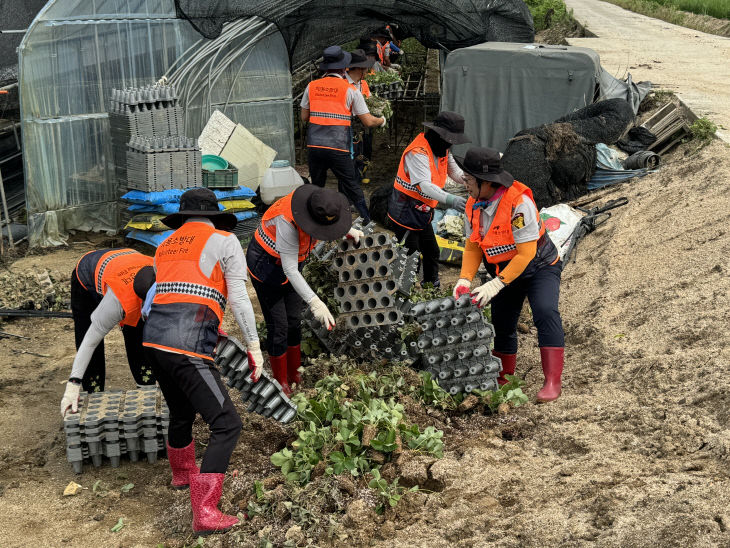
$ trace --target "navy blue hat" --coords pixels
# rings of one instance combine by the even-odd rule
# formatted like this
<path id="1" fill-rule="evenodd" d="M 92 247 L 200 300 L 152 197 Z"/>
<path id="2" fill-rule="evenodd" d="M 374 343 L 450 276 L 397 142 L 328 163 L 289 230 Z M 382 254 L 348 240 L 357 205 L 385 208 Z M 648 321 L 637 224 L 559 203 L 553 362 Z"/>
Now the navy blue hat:
<path id="1" fill-rule="evenodd" d="M 334 45 L 336 46 L 330 46 L 324 49 L 322 57 L 323 57 L 323 62 L 319 65 L 319 69 L 323 71 L 347 68 L 351 62 L 352 56 L 349 52 L 344 51 L 340 46 Z"/>

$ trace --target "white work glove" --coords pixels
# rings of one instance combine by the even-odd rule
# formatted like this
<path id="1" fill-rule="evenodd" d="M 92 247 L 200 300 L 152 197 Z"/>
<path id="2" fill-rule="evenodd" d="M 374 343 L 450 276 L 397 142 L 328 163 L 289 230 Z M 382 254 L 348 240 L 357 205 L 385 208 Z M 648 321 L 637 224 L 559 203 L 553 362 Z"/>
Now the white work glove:
<path id="1" fill-rule="evenodd" d="M 466 204 L 467 202 L 466 198 L 452 194 L 448 194 L 446 199 L 446 203 L 449 207 L 454 209 L 460 212 L 464 212 L 466 208 Z"/>
<path id="2" fill-rule="evenodd" d="M 252 371 L 251 378 L 256 383 L 261 376 L 264 360 L 261 352 L 259 340 L 247 342 L 247 354 L 249 363 L 249 367 Z"/>
<path id="3" fill-rule="evenodd" d="M 315 295 L 308 303 L 311 311 L 315 319 L 316 319 L 330 331 L 335 326 L 335 322 L 334 318 L 323 301 Z"/>
<path id="4" fill-rule="evenodd" d="M 454 299 L 458 300 L 461 296 L 470 292 L 471 281 L 463 278 L 460 278 L 457 282 L 455 286 L 452 294 Z"/>
<path id="5" fill-rule="evenodd" d="M 481 308 L 487 305 L 499 292 L 505 285 L 500 278 L 497 277 L 478 287 L 475 291 L 471 293 L 472 298 L 472 302 Z"/>
<path id="6" fill-rule="evenodd" d="M 70 382 L 67 382 L 66 388 L 61 403 L 61 414 L 64 419 L 69 408 L 73 414 L 78 412 L 79 393 L 80 394 L 81 385 Z"/>
<path id="7" fill-rule="evenodd" d="M 383 120 L 381 125 L 377 127 L 384 128 L 385 128 L 387 123 L 387 119 L 383 116 L 382 119 Z"/>
<path id="8" fill-rule="evenodd" d="M 352 239 L 355 243 L 355 244 L 359 244 L 361 239 L 364 235 L 363 231 L 359 230 L 355 228 L 351 228 L 348 232 L 345 237 L 348 239 Z"/>

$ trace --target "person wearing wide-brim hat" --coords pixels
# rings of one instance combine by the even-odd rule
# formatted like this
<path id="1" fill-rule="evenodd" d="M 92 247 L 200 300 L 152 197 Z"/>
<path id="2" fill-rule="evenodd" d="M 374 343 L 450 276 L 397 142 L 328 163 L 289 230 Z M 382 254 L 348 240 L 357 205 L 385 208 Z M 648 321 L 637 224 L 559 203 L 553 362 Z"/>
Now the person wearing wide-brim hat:
<path id="1" fill-rule="evenodd" d="M 370 38 L 368 35 L 361 37 L 357 47 L 358 50 L 362 50 L 369 62 L 374 62 L 367 72 L 367 74 L 373 74 L 377 72 L 381 72 L 386 70 L 379 61 L 378 54 L 378 46 L 375 41 Z"/>
<path id="2" fill-rule="evenodd" d="M 361 182 L 367 164 L 372 156 L 372 135 L 369 128 L 364 128 L 358 123 L 358 119 L 353 118 L 353 124 L 352 128 L 353 136 L 353 158 L 355 167 Z M 362 93 L 363 97 L 367 98 L 372 95 L 368 85 L 367 81 L 363 79 L 364 74 L 374 65 L 375 60 L 367 57 L 363 49 L 356 49 L 351 52 L 352 58 L 351 62 L 347 70 L 347 79 L 353 87 Z"/>
<path id="3" fill-rule="evenodd" d="M 61 403 L 61 414 L 65 417 L 67 412 L 77 413 L 80 390 L 88 392 L 104 391 L 106 374 L 104 350 L 104 338 L 117 324 L 121 327 L 128 363 L 137 386 L 155 384 L 155 379 L 145 358 L 142 343 L 144 319 L 141 313 L 142 303 L 155 280 L 152 258 L 128 248 L 92 250 L 79 260 L 71 275 L 71 304 L 77 352 Z"/>
<path id="4" fill-rule="evenodd" d="M 466 205 L 466 240 L 460 277 L 454 289 L 454 299 L 470 291 L 471 282 L 483 259 L 493 278 L 471 293 L 474 302 L 482 307 L 491 302 L 492 322 L 495 328 L 494 355 L 503 361 L 498 383 L 506 384 L 505 374 L 513 375 L 515 371 L 517 347 L 516 325 L 526 296 L 528 299 L 537 331 L 545 382 L 537 397 L 538 402 L 552 401 L 560 396 L 564 354 L 564 335 L 558 304 L 562 264 L 557 249 L 547 233 L 530 190 L 527 186 L 515 180 L 511 174 L 503 169 L 499 152 L 492 148 L 469 148 L 464 157 L 455 159 L 464 170 L 466 187 L 470 195 Z"/>
<path id="5" fill-rule="evenodd" d="M 448 176 L 458 183 L 462 183 L 462 171 L 455 162 L 450 152 L 451 145 L 470 142 L 464 133 L 465 122 L 463 117 L 453 112 L 441 111 L 433 121 L 424 123 L 426 131 L 419 134 L 406 148 L 401 158 L 388 206 L 388 217 L 394 223 L 393 230 L 398 238 L 405 241 L 405 246 L 411 251 L 420 251 L 423 282 L 440 286 L 438 266 L 439 249 L 432 227 L 433 208 L 440 202 L 463 213 L 466 202 L 465 198 L 448 193 L 443 189 Z"/>
<path id="6" fill-rule="evenodd" d="M 345 197 L 336 191 L 303 184 L 286 196 L 273 203 L 265 213 L 247 251 L 248 268 L 267 326 L 266 346 L 275 379 L 281 384 L 286 393 L 291 393 L 291 384 L 300 384 L 301 349 L 301 313 L 306 302 L 315 319 L 330 330 L 335 326 L 335 320 L 326 305 L 307 283 L 301 273 L 304 263 L 317 241 L 331 241 L 345 236 L 359 242 L 363 232 L 353 228 L 350 207 Z"/>
<path id="7" fill-rule="evenodd" d="M 357 116 L 365 127 L 378 127 L 385 124 L 385 118 L 372 116 L 369 111 L 362 94 L 347 81 L 345 69 L 349 66 L 353 56 L 338 46 L 330 46 L 323 51 L 323 60 L 319 67 L 325 73 L 323 77 L 309 83 L 304 91 L 301 102 L 301 120 L 308 124 L 307 131 L 308 163 L 311 183 L 324 188 L 328 170 L 332 171 L 338 180 L 338 188 L 355 207 L 366 223 L 370 221 L 369 211 L 360 184 L 360 180 L 352 160 L 352 116 Z"/>
<path id="8" fill-rule="evenodd" d="M 190 487 L 194 532 L 202 534 L 226 530 L 239 522 L 236 517 L 223 514 L 217 507 L 226 470 L 243 425 L 214 362 L 214 353 L 226 304 L 230 306 L 247 346 L 249 368 L 253 382 L 258 380 L 263 366 L 254 313 L 246 286 L 246 260 L 240 243 L 232 231 L 237 223 L 235 215 L 221 210 L 214 192 L 206 188 L 195 188 L 182 193 L 179 212 L 165 217 L 161 222 L 176 230 L 160 244 L 155 254 L 156 288 L 145 326 L 143 345 L 170 411 L 167 452 L 172 473 L 172 485 L 176 488 Z M 200 468 L 196 466 L 192 427 L 197 413 L 209 426 L 211 435 Z"/>
<path id="9" fill-rule="evenodd" d="M 391 65 L 389 56 L 388 45 L 392 38 L 391 34 L 387 28 L 379 28 L 370 33 L 370 37 L 374 42 L 376 46 L 378 55 L 378 59 L 382 66 L 387 68 Z"/>

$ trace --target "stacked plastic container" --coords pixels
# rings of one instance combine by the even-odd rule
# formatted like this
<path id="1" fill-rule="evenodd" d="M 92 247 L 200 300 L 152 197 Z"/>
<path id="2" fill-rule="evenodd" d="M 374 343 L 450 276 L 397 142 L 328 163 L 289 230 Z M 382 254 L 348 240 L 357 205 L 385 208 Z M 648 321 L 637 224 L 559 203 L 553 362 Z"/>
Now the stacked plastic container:
<path id="1" fill-rule="evenodd" d="M 165 137 L 132 137 L 128 144 L 127 157 L 127 188 L 147 192 L 153 192 L 176 189 L 187 189 L 202 186 L 201 153 L 196 139 L 181 136 Z"/>
<path id="2" fill-rule="evenodd" d="M 113 390 L 88 394 L 81 393 L 78 413 L 68 413 L 64 420 L 67 458 L 77 474 L 82 472 L 84 459 L 90 459 L 94 467 L 100 467 L 106 458 L 113 467 L 118 467 L 123 456 L 128 456 L 131 461 L 138 461 L 142 455 L 146 456 L 148 462 L 153 463 L 157 460 L 158 451 L 165 449 L 169 422 L 169 410 L 157 386 L 150 386 L 128 391 Z"/>

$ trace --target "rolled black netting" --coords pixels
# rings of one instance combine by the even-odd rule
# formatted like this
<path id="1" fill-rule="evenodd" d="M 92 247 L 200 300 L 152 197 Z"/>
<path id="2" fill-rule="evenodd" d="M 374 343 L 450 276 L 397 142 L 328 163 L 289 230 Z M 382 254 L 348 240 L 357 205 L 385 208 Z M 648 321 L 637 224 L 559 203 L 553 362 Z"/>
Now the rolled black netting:
<path id="1" fill-rule="evenodd" d="M 596 171 L 596 143 L 615 144 L 634 121 L 634 113 L 629 103 L 623 99 L 611 99 L 593 104 L 561 118 L 550 124 L 521 131 L 509 142 L 503 156 L 503 165 L 516 179 L 531 188 L 538 208 L 546 207 L 561 202 L 575 199 L 588 192 L 587 183 Z"/>
<path id="2" fill-rule="evenodd" d="M 451 50 L 489 41 L 521 42 L 530 43 L 534 40 L 534 29 L 531 14 L 523 0 L 454 0 L 448 1 L 426 0 L 371 0 L 367 2 L 348 0 L 316 0 L 304 1 L 282 0 L 222 0 L 215 2 L 199 0 L 175 0 L 177 15 L 190 21 L 196 30 L 207 38 L 214 38 L 220 35 L 224 23 L 247 17 L 258 17 L 276 24 L 287 45 L 292 71 L 319 57 L 324 47 L 347 42 L 388 23 L 397 24 L 401 35 L 416 37 L 425 47 Z"/>

